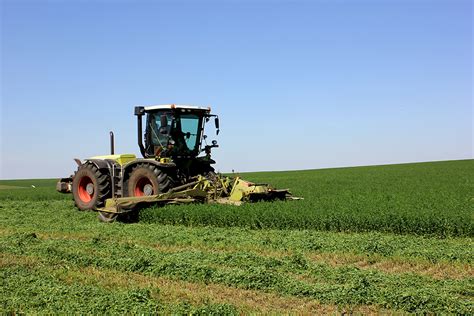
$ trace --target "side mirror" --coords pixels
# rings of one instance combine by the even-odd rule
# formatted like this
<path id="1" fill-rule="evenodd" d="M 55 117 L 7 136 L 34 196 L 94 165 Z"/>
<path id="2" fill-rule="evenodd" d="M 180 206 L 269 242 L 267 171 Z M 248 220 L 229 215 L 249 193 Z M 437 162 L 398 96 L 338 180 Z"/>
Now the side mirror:
<path id="1" fill-rule="evenodd" d="M 161 127 L 160 128 L 160 134 L 167 134 L 167 127 L 168 123 L 167 116 L 165 115 L 161 115 L 160 120 Z"/>
<path id="2" fill-rule="evenodd" d="M 216 134 L 217 136 L 219 133 L 219 119 L 217 116 L 215 119 Z"/>

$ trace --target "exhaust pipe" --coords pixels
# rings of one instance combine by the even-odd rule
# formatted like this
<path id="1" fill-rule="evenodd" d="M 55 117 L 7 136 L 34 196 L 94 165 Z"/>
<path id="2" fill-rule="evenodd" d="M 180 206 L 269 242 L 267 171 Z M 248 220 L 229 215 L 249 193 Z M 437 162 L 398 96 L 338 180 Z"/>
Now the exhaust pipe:
<path id="1" fill-rule="evenodd" d="M 114 135 L 113 131 L 110 131 L 110 151 L 111 155 L 114 155 L 115 150 L 114 149 Z"/>

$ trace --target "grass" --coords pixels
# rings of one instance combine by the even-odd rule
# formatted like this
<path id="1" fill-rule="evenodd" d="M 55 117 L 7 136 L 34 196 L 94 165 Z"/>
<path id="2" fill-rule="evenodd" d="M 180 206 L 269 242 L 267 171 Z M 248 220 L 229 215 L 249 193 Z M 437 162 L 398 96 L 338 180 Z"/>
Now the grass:
<path id="1" fill-rule="evenodd" d="M 97 221 L 95 212 L 77 212 L 71 197 L 54 192 L 55 180 L 32 180 L 0 181 L 0 313 L 145 313 L 208 314 L 271 313 L 352 313 L 372 314 L 397 312 L 470 314 L 474 307 L 474 255 L 472 251 L 473 201 L 473 160 L 464 161 L 291 172 L 248 174 L 245 178 L 290 188 L 305 201 L 248 204 L 241 207 L 217 205 L 186 205 L 145 209 L 138 224 L 104 224 Z"/>
<path id="2" fill-rule="evenodd" d="M 59 193 L 55 191 L 57 179 L 27 179 L 23 180 L 0 180 L 0 201 L 4 202 L 7 201 L 40 201 L 63 200 L 71 200 L 71 196 Z"/>
<path id="3" fill-rule="evenodd" d="M 265 228 L 288 229 L 308 229 L 353 232 L 379 231 L 400 234 L 410 234 L 440 236 L 474 236 L 474 160 L 461 161 L 351 168 L 287 172 L 246 174 L 245 177 L 256 182 L 269 182 L 278 187 L 290 188 L 295 195 L 304 197 L 303 201 L 246 204 L 240 207 L 234 207 L 218 205 L 194 205 L 178 208 L 170 206 L 162 208 L 151 208 L 141 213 L 141 221 L 176 225 L 201 226 Z"/>
<path id="4" fill-rule="evenodd" d="M 33 311 L 44 313 L 54 313 L 69 314 L 74 311 L 84 310 L 84 300 L 87 301 L 87 312 L 95 314 L 152 313 L 201 314 L 237 314 L 237 309 L 229 304 L 220 304 L 204 303 L 193 306 L 184 302 L 178 303 L 160 302 L 160 289 L 136 286 L 104 286 L 101 279 L 85 279 L 80 277 L 81 273 L 92 271 L 76 271 L 61 267 L 55 267 L 42 265 L 40 269 L 32 266 L 18 264 L 18 258 L 16 258 L 14 266 L 2 266 L 0 283 L 3 306 L 3 312 L 21 313 Z M 104 277 L 101 275 L 93 275 L 93 277 Z M 24 284 L 28 286 L 20 286 Z"/>

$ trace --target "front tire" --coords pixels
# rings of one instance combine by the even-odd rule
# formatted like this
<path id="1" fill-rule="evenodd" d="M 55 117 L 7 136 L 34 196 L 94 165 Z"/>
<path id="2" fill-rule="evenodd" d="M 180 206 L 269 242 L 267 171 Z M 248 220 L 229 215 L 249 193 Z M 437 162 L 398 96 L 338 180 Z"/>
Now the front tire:
<path id="1" fill-rule="evenodd" d="M 170 178 L 164 171 L 160 170 L 157 166 L 150 164 L 140 164 L 133 168 L 127 181 L 125 186 L 127 189 L 127 196 L 147 196 L 159 194 L 168 191 L 171 187 L 172 182 Z"/>
<path id="2" fill-rule="evenodd" d="M 72 184 L 72 191 L 76 206 L 81 210 L 92 210 L 101 207 L 105 204 L 105 200 L 110 197 L 111 187 L 109 177 L 107 174 L 103 174 L 95 165 L 88 163 L 80 166 L 79 169 L 74 176 Z"/>

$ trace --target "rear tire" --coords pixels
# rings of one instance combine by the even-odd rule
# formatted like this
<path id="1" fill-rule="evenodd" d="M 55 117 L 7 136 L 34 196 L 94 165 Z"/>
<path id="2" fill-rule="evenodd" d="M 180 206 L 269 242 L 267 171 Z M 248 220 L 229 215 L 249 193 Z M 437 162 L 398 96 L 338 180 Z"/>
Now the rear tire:
<path id="1" fill-rule="evenodd" d="M 87 163 L 79 167 L 79 169 L 74 176 L 72 184 L 72 191 L 76 206 L 81 210 L 92 210 L 103 206 L 106 199 L 110 197 L 111 192 L 111 188 L 109 176 L 100 172 L 100 171 L 94 164 Z"/>
<path id="2" fill-rule="evenodd" d="M 147 196 L 154 195 L 166 192 L 171 188 L 172 184 L 172 180 L 164 171 L 160 170 L 157 166 L 150 164 L 143 163 L 145 164 L 140 164 L 133 168 L 130 174 L 130 176 L 126 182 L 125 187 L 127 190 L 126 196 Z"/>

